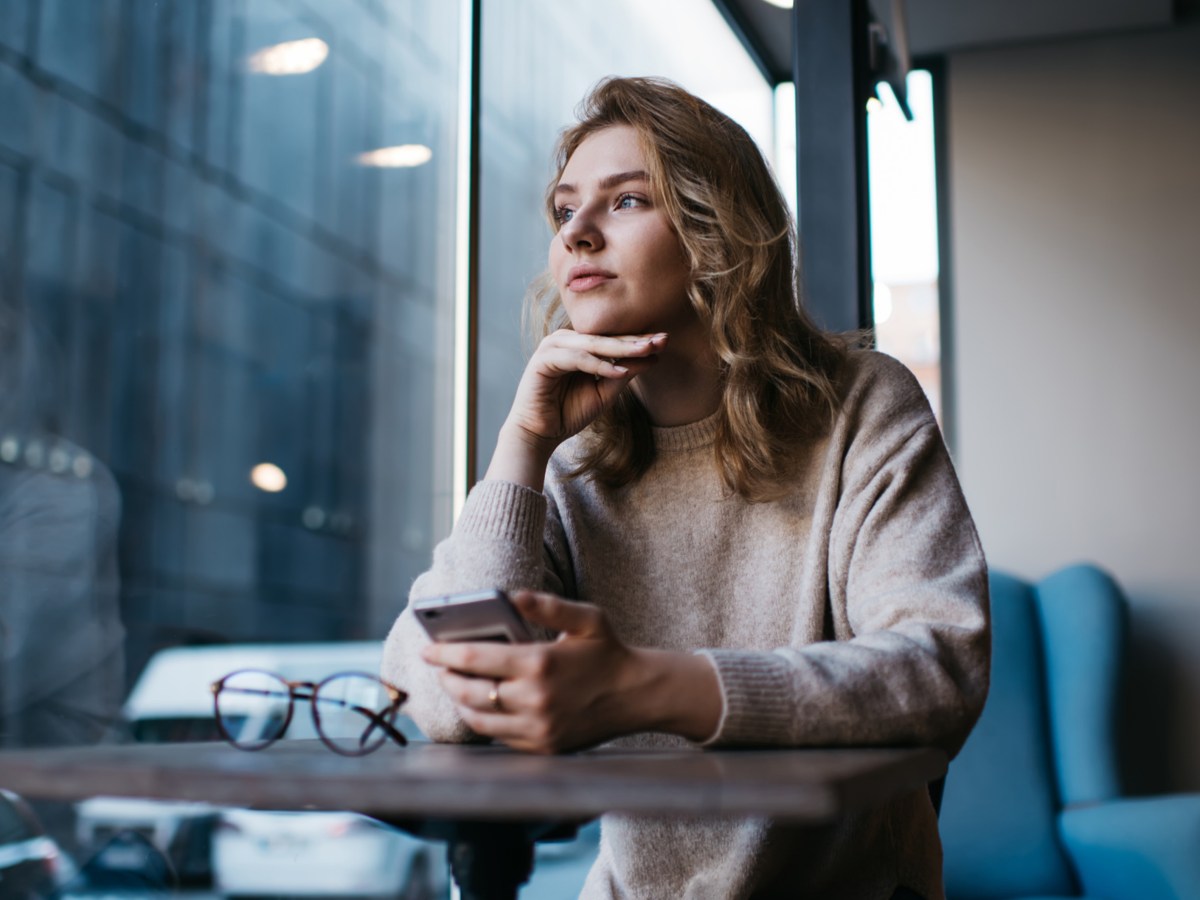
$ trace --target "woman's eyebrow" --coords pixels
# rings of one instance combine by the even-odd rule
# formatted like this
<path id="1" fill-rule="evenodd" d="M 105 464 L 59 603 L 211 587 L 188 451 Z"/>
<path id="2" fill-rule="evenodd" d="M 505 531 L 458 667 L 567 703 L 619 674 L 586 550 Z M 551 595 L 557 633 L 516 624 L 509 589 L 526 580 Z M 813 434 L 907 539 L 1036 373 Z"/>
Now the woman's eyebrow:
<path id="1" fill-rule="evenodd" d="M 632 170 L 609 175 L 600 180 L 599 188 L 603 190 L 611 188 L 630 181 L 650 181 L 649 174 L 643 170 Z M 560 182 L 555 188 L 554 195 L 577 193 L 575 185 Z"/>

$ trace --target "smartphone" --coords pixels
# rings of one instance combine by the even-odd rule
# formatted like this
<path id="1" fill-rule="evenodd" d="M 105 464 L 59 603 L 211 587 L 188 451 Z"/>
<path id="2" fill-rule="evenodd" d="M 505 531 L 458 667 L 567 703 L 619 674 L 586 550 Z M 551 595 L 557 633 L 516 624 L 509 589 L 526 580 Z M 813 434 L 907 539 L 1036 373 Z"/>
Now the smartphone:
<path id="1" fill-rule="evenodd" d="M 413 601 L 415 615 L 433 641 L 442 642 L 486 641 L 505 643 L 528 643 L 536 640 L 533 632 L 503 591 L 494 589 L 434 597 Z"/>

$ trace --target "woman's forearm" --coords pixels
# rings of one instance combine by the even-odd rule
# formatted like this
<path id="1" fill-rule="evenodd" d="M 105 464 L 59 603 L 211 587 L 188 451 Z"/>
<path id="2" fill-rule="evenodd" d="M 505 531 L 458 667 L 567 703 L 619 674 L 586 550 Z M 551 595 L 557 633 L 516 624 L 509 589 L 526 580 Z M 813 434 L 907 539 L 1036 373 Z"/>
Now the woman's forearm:
<path id="1" fill-rule="evenodd" d="M 543 491 L 546 468 L 553 448 L 547 449 L 530 436 L 523 434 L 520 429 L 505 425 L 497 437 L 497 444 L 485 476 L 486 480 L 500 480 L 520 484 L 538 492 Z"/>
<path id="2" fill-rule="evenodd" d="M 713 737 L 720 723 L 723 707 L 720 685 L 715 668 L 706 656 L 682 652 L 636 648 L 633 653 L 632 676 L 626 685 L 630 718 L 628 733 L 651 731 L 676 734 L 698 743 Z"/>

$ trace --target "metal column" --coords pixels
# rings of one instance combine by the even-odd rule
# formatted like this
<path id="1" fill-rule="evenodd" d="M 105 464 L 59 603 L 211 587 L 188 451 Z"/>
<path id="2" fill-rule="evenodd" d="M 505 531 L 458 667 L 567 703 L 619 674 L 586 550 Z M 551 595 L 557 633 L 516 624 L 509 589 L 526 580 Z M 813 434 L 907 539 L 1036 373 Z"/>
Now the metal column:
<path id="1" fill-rule="evenodd" d="M 867 168 L 866 100 L 871 94 L 867 0 L 796 0 L 793 11 L 793 71 L 796 98 L 799 205 L 800 266 L 805 304 L 819 323 L 829 330 L 843 331 L 869 327 L 873 321 Z"/>

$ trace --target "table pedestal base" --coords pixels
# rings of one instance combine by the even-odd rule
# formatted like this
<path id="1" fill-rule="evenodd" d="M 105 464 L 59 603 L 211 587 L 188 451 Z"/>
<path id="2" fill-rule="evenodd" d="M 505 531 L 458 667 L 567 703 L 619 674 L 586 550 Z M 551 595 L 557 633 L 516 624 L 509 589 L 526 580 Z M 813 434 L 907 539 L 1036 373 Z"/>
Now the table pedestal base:
<path id="1" fill-rule="evenodd" d="M 461 900 L 517 900 L 520 887 L 529 880 L 533 867 L 534 844 L 538 841 L 559 841 L 573 838 L 582 822 L 500 822 L 420 821 L 387 819 L 388 823 L 419 837 L 447 841 L 447 855 L 454 882 L 458 886 Z"/>
<path id="2" fill-rule="evenodd" d="M 533 864 L 533 842 L 501 829 L 494 829 L 492 834 L 481 833 L 449 842 L 447 853 L 453 878 L 459 888 L 461 900 L 517 900 L 519 888 L 530 878 Z"/>

